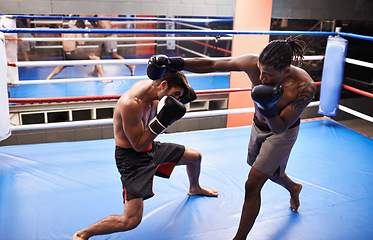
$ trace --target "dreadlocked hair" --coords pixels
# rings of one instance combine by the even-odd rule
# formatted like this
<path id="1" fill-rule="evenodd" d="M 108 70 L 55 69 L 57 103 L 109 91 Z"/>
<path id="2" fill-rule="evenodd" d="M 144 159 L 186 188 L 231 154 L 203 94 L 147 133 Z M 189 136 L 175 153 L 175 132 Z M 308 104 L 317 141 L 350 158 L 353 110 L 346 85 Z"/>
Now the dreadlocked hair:
<path id="1" fill-rule="evenodd" d="M 264 48 L 259 57 L 259 63 L 263 65 L 269 66 L 273 66 L 276 70 L 281 70 L 289 66 L 293 61 L 297 61 L 302 62 L 303 60 L 303 55 L 307 47 L 306 43 L 302 40 L 298 39 L 299 36 L 291 36 L 284 40 L 273 40 Z"/>

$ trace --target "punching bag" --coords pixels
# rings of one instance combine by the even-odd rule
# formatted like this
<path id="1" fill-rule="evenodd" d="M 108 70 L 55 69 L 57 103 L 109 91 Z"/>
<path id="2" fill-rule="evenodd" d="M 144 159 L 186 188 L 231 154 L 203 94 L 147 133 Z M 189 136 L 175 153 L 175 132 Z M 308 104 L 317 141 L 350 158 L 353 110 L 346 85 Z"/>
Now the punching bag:
<path id="1" fill-rule="evenodd" d="M 336 116 L 343 81 L 344 69 L 348 41 L 339 36 L 334 37 L 329 37 L 327 43 L 323 68 L 321 84 L 320 101 L 318 113 L 325 116 Z"/>

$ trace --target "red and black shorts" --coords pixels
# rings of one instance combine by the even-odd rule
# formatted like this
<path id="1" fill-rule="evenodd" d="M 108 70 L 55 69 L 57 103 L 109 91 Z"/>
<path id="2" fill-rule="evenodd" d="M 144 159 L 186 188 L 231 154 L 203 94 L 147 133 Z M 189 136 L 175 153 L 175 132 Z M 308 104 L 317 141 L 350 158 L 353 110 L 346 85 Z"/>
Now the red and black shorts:
<path id="1" fill-rule="evenodd" d="M 144 200 L 154 196 L 153 189 L 153 179 L 154 175 L 166 178 L 169 178 L 173 169 L 177 164 L 179 162 L 185 151 L 185 147 L 182 145 L 170 143 L 161 143 L 154 140 L 151 144 L 151 149 L 145 152 L 137 152 L 131 148 L 123 148 L 116 146 L 115 155 L 117 168 L 120 174 L 123 188 L 123 196 L 124 200 L 128 200 L 136 198 L 143 198 Z"/>

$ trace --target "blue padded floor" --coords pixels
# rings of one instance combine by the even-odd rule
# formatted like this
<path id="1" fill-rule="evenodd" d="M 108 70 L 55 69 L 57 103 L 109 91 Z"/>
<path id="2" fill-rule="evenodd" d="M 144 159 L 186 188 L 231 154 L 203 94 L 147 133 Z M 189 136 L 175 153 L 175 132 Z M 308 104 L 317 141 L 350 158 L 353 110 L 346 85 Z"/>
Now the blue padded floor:
<path id="1" fill-rule="evenodd" d="M 16 87 L 9 88 L 10 98 L 35 98 L 58 97 L 88 96 L 105 95 L 111 95 L 122 94 L 130 88 L 133 84 L 140 80 L 117 80 L 107 83 L 103 83 L 99 81 L 80 82 L 64 83 L 66 82 L 46 84 L 20 85 Z M 196 90 L 219 89 L 229 88 L 229 76 L 200 76 L 198 77 L 189 77 L 188 80 L 192 87 Z M 43 80 L 51 73 L 54 67 L 19 67 L 19 81 L 36 80 Z M 98 77 L 97 75 L 93 76 L 88 76 L 89 73 L 93 71 L 94 66 L 71 66 L 62 70 L 58 75 L 54 76 L 53 80 L 75 78 Z M 130 76 L 130 70 L 124 65 L 103 65 L 105 77 Z M 136 76 L 146 75 L 146 64 L 136 64 L 135 75 Z M 140 55 L 139 58 L 148 58 L 148 56 Z M 134 56 L 125 56 L 125 58 L 129 59 Z M 187 75 L 190 72 L 184 71 Z"/>
<path id="2" fill-rule="evenodd" d="M 121 185 L 114 158 L 114 139 L 103 140 L 25 145 L 0 147 L 0 239 L 12 240 L 17 239 L 70 239 L 73 233 L 109 215 L 122 214 L 123 210 Z M 263 189 L 261 210 L 248 239 L 263 240 L 330 240 L 373 239 L 373 140 L 330 120 L 318 120 L 301 123 L 300 134 L 291 154 L 287 170 L 289 176 L 304 185 L 300 197 L 301 205 L 298 213 L 293 213 L 289 207 L 289 193 L 281 187 L 271 182 L 267 182 Z M 250 168 L 246 163 L 247 146 L 251 127 L 235 128 L 160 135 L 157 140 L 180 143 L 200 151 L 203 155 L 200 181 L 202 186 L 219 190 L 220 194 L 218 198 L 212 198 L 187 195 L 188 183 L 185 167 L 181 166 L 176 167 L 170 179 L 155 178 L 154 191 L 156 196 L 145 201 L 143 221 L 137 228 L 128 232 L 92 237 L 98 239 L 207 240 L 223 240 L 232 239 L 237 229 L 242 208 L 244 192 L 244 184 Z"/>

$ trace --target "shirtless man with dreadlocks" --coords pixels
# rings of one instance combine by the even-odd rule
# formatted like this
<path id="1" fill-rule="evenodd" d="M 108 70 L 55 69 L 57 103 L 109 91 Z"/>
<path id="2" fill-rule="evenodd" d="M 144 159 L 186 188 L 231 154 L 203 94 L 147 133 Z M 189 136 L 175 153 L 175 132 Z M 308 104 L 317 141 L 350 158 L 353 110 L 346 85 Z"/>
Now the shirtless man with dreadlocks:
<path id="1" fill-rule="evenodd" d="M 305 70 L 292 65 L 292 61 L 302 60 L 306 47 L 306 43 L 297 37 L 289 37 L 285 40 L 275 40 L 270 42 L 262 51 L 259 56 L 249 55 L 220 59 L 193 58 L 195 59 L 169 58 L 164 55 L 157 55 L 150 58 L 147 71 L 150 78 L 157 78 L 166 71 L 177 71 L 182 69 L 198 73 L 205 73 L 219 71 L 245 71 L 253 84 L 252 97 L 255 103 L 255 111 L 248 150 L 247 162 L 251 167 L 245 186 L 245 195 L 241 218 L 235 240 L 245 239 L 252 228 L 260 209 L 261 201 L 260 192 L 265 183 L 269 179 L 287 189 L 290 194 L 290 207 L 295 213 L 300 206 L 299 197 L 303 184 L 294 182 L 286 175 L 285 170 L 290 153 L 298 135 L 301 114 L 314 96 L 316 89 L 313 80 Z"/>

